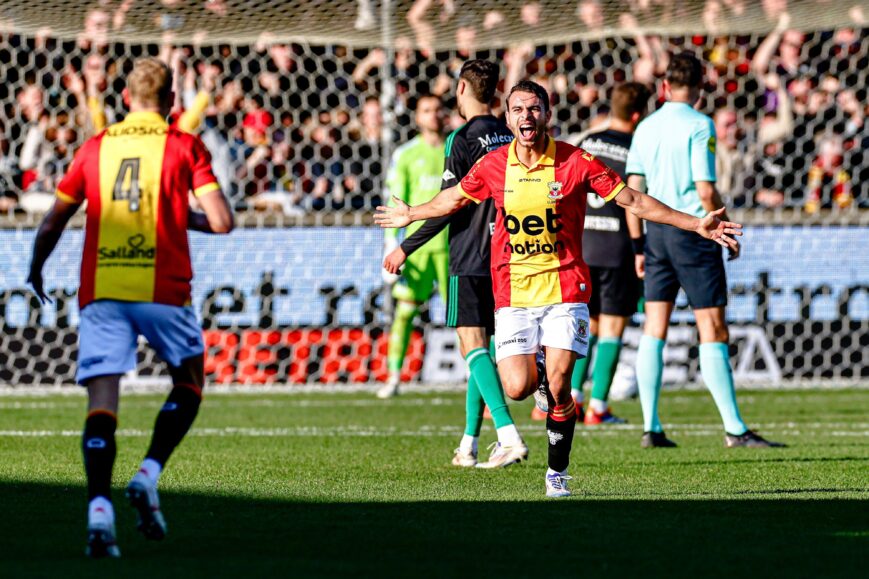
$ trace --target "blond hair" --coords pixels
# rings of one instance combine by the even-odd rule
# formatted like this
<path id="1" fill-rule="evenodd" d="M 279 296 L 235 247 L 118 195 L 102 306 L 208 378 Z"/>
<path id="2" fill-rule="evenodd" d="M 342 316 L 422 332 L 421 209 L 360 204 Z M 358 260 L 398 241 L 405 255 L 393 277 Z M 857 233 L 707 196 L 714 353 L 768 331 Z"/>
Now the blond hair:
<path id="1" fill-rule="evenodd" d="M 172 89 L 172 74 L 170 68 L 159 59 L 151 57 L 136 59 L 132 70 L 127 78 L 127 86 L 131 99 L 141 105 L 159 107 L 168 99 Z"/>

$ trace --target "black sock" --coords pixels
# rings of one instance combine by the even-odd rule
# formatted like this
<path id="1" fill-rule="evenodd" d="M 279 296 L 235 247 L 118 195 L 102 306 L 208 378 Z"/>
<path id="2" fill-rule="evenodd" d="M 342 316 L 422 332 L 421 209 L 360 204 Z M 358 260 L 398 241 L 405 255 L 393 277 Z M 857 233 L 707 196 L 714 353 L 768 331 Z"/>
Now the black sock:
<path id="1" fill-rule="evenodd" d="M 550 469 L 559 472 L 564 472 L 569 465 L 570 453 L 574 436 L 576 421 L 576 407 L 572 397 L 568 403 L 551 407 L 547 417 L 546 426 L 549 440 L 548 453 L 548 465 Z"/>
<path id="2" fill-rule="evenodd" d="M 118 421 L 113 413 L 97 410 L 89 414 L 86 420 L 82 440 L 82 446 L 86 476 L 88 485 L 88 496 L 89 502 L 99 495 L 111 500 L 110 492 L 113 466 L 116 455 L 115 433 Z"/>
<path id="3" fill-rule="evenodd" d="M 181 384 L 176 384 L 173 388 L 156 419 L 152 440 L 146 457 L 155 460 L 163 467 L 172 453 L 185 436 L 197 415 L 201 400 L 201 389 L 193 385 Z"/>

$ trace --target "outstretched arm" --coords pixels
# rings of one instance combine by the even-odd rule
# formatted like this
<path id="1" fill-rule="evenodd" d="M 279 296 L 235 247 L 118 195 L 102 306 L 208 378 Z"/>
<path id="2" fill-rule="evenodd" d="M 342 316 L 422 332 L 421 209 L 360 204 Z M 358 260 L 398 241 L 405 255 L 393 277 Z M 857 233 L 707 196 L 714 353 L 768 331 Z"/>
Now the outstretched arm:
<path id="1" fill-rule="evenodd" d="M 443 190 L 427 203 L 415 206 L 410 206 L 393 196 L 394 206 L 378 206 L 374 215 L 374 222 L 384 228 L 398 228 L 405 227 L 413 222 L 445 216 L 453 213 L 470 202 L 468 198 L 462 195 L 457 186 Z"/>
<path id="2" fill-rule="evenodd" d="M 720 219 L 724 212 L 725 207 L 709 212 L 704 218 L 698 218 L 673 209 L 650 196 L 626 186 L 617 195 L 615 199 L 619 206 L 624 208 L 637 217 L 655 222 L 674 226 L 684 230 L 696 232 L 703 237 L 712 240 L 726 248 L 733 250 L 738 250 L 738 243 L 732 236 L 742 236 L 742 225 Z"/>
<path id="3" fill-rule="evenodd" d="M 49 299 L 45 293 L 43 285 L 42 270 L 45 263 L 55 248 L 69 220 L 75 213 L 80 205 L 57 198 L 53 207 L 44 217 L 35 237 L 28 281 L 32 286 L 38 298 L 44 303 Z"/>

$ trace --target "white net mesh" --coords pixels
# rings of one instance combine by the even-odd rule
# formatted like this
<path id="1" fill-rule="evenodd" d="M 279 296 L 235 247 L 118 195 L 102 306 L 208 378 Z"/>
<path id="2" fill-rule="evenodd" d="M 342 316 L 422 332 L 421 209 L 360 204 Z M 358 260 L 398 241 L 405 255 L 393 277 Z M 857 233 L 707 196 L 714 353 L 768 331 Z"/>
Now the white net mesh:
<path id="1" fill-rule="evenodd" d="M 208 370 L 213 381 L 246 383 L 361 382 L 385 378 L 385 316 L 381 311 L 381 232 L 370 226 L 370 210 L 380 202 L 386 154 L 415 133 L 410 112 L 416 94 L 435 92 L 452 107 L 451 91 L 459 66 L 469 55 L 502 61 L 503 87 L 528 76 L 552 92 L 555 134 L 562 137 L 590 128 L 607 116 L 609 90 L 620 80 L 656 83 L 672 53 L 691 49 L 710 63 L 702 110 L 716 118 L 720 190 L 748 228 L 744 257 L 728 265 L 737 380 L 766 382 L 864 379 L 869 373 L 861 353 L 869 343 L 869 262 L 854 250 L 869 233 L 865 118 L 869 39 L 858 3 L 654 2 L 502 3 L 391 2 L 391 32 L 380 27 L 381 2 L 286 2 L 279 8 L 262 1 L 71 3 L 12 1 L 0 8 L 6 31 L 0 34 L 0 196 L 2 251 L 0 259 L 0 383 L 69 383 L 73 377 L 78 313 L 75 298 L 82 223 L 75 221 L 45 271 L 56 302 L 42 306 L 25 285 L 33 229 L 77 146 L 104 124 L 124 117 L 121 89 L 134 58 L 144 54 L 162 55 L 176 68 L 179 98 L 174 117 L 193 124 L 213 154 L 215 170 L 244 227 L 225 240 L 192 236 L 195 306 L 201 312 L 209 346 Z M 461 381 L 465 373 L 451 331 L 442 328 L 444 306 L 436 297 L 412 343 L 405 377 Z M 681 301 L 678 331 L 671 335 L 667 377 L 682 384 L 696 378 L 695 333 Z M 141 349 L 140 376 L 163 372 L 150 350 Z M 393 39 L 392 51 L 377 47 L 384 36 Z"/>
<path id="2" fill-rule="evenodd" d="M 452 0 L 250 0 L 71 0 L 5 0 L 0 13 L 0 21 L 8 29 L 31 34 L 44 33 L 60 38 L 107 42 L 111 39 L 128 42 L 158 42 L 167 32 L 180 42 L 228 42 L 252 45 L 263 33 L 282 41 L 331 44 L 339 35 L 344 46 L 384 46 L 384 28 L 388 29 L 387 37 L 412 39 L 423 50 L 498 48 L 529 39 L 542 44 L 631 34 L 637 26 L 648 33 L 664 35 L 766 33 L 784 11 L 790 15 L 794 27 L 803 30 L 824 30 L 864 23 L 866 3 L 858 1 L 806 0 L 583 0 L 563 1 L 483 0 L 468 2 Z"/>

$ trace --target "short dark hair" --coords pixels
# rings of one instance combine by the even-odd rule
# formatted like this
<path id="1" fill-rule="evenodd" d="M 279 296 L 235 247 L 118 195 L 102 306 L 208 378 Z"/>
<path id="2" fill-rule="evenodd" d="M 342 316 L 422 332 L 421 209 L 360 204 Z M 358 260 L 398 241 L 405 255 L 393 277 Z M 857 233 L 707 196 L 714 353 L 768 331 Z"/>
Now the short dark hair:
<path id="1" fill-rule="evenodd" d="M 531 93 L 538 97 L 544 104 L 545 110 L 550 110 L 549 95 L 545 88 L 535 82 L 528 80 L 521 80 L 512 87 L 506 98 L 507 108 L 509 111 L 509 100 L 512 95 L 517 92 L 526 92 Z"/>
<path id="2" fill-rule="evenodd" d="M 459 78 L 466 81 L 472 92 L 474 97 L 477 101 L 488 105 L 494 97 L 499 80 L 500 68 L 498 64 L 491 61 L 480 59 L 473 59 L 465 62 L 461 69 Z"/>
<path id="3" fill-rule="evenodd" d="M 703 79 L 703 66 L 699 59 L 693 54 L 689 52 L 684 52 L 672 57 L 667 72 L 667 79 L 672 86 L 693 88 L 701 86 Z"/>
<path id="4" fill-rule="evenodd" d="M 622 120 L 629 121 L 634 113 L 638 113 L 641 115 L 646 111 L 650 94 L 650 90 L 646 85 L 636 82 L 626 82 L 616 86 L 613 91 L 611 99 L 611 108 L 613 116 Z"/>

